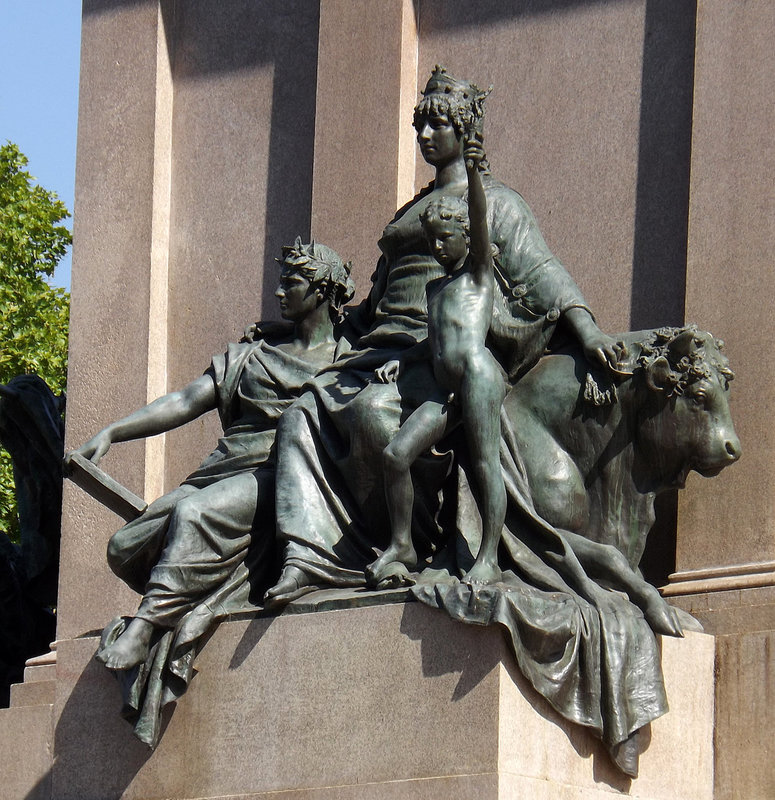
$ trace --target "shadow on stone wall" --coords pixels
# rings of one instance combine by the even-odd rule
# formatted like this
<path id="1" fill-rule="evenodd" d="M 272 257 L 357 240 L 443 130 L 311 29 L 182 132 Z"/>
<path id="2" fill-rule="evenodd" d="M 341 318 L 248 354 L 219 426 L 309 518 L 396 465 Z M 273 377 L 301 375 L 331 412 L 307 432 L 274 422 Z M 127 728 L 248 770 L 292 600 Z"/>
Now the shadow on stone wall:
<path id="1" fill-rule="evenodd" d="M 692 119 L 696 9 L 696 2 L 675 3 L 670 0 L 648 0 L 646 6 L 637 184 L 631 301 L 631 328 L 635 330 L 684 323 Z"/>
<path id="2" fill-rule="evenodd" d="M 259 3 L 242 0 L 225 0 L 218 5 L 218 14 L 212 14 L 212 4 L 202 0 L 166 4 L 165 30 L 172 33 L 173 84 L 177 86 L 221 73 L 231 73 L 271 66 L 272 73 L 265 209 L 263 237 L 266 275 L 274 275 L 274 257 L 286 243 L 299 234 L 305 239 L 310 236 L 316 99 L 319 15 L 318 5 L 304 0 L 263 0 Z M 269 279 L 263 286 L 261 318 L 276 317 L 275 283 Z M 262 223 L 250 208 L 237 210 L 247 225 Z M 230 120 L 224 118 L 224 136 L 228 136 Z M 173 123 L 173 134 L 185 135 Z"/>
<path id="3" fill-rule="evenodd" d="M 204 188 L 192 185 L 200 199 L 195 206 L 181 209 L 186 224 L 197 233 L 206 229 L 208 237 L 195 242 L 203 262 L 207 261 L 208 240 L 216 246 L 224 234 L 217 235 L 218 218 L 229 204 L 229 212 L 245 229 L 264 226 L 262 235 L 245 236 L 246 240 L 263 241 L 266 272 L 273 276 L 275 254 L 298 234 L 307 239 L 310 234 L 317 75 L 319 4 L 305 0 L 222 0 L 215 15 L 211 4 L 202 0 L 161 0 L 160 6 L 175 87 L 204 78 L 211 78 L 269 66 L 272 72 L 272 99 L 260 101 L 270 116 L 264 220 L 258 218 L 253 208 L 239 207 L 234 213 L 222 190 L 207 175 Z M 251 133 L 241 130 L 236 152 L 224 147 L 224 141 L 211 140 L 214 153 L 220 148 L 224 174 L 233 191 L 229 202 L 241 193 L 228 176 L 238 174 L 248 182 L 264 179 L 253 174 L 250 165 L 233 162 L 239 158 L 239 146 Z M 118 13 L 145 5 L 156 8 L 157 0 L 85 0 L 83 7 L 84 22 L 91 15 Z M 175 159 L 181 140 L 198 133 L 193 128 L 209 124 L 204 115 L 199 120 L 186 118 L 184 127 L 175 124 L 176 103 L 173 99 L 173 186 L 176 174 Z M 259 318 L 276 318 L 275 284 L 273 279 L 264 283 Z M 233 122 L 225 117 L 218 135 L 228 140 Z M 212 247 L 212 262 L 220 264 L 221 248 Z M 175 215 L 175 196 L 173 192 L 173 229 L 181 224 Z M 217 159 L 211 164 L 205 155 L 202 164 L 217 170 Z M 215 211 L 210 219 L 202 216 L 208 206 Z M 250 263 L 250 253 L 240 254 L 240 259 Z M 219 108 L 215 97 L 210 110 Z M 213 192 L 202 201 L 202 192 Z"/>

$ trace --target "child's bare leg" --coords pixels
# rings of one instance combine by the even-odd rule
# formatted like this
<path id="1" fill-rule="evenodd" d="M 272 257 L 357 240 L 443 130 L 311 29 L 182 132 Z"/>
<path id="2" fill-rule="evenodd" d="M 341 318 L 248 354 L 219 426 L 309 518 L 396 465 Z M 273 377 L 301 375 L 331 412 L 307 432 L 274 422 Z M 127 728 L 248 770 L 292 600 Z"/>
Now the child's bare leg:
<path id="1" fill-rule="evenodd" d="M 473 566 L 463 579 L 466 583 L 490 583 L 500 580 L 502 575 L 497 563 L 497 552 L 506 513 L 506 492 L 500 464 L 500 441 L 501 437 L 500 410 L 506 391 L 502 373 L 489 351 L 484 350 L 473 354 L 466 366 L 459 393 L 462 421 L 466 436 L 475 482 L 476 499 L 482 517 L 483 531 L 481 545 Z"/>
<path id="2" fill-rule="evenodd" d="M 380 588 L 411 583 L 407 570 L 416 567 L 417 558 L 411 535 L 414 489 L 410 469 L 415 460 L 443 437 L 457 418 L 442 401 L 431 400 L 424 403 L 410 415 L 383 453 L 383 467 L 386 499 L 391 525 L 391 542 L 383 554 L 365 569 L 368 585 Z"/>

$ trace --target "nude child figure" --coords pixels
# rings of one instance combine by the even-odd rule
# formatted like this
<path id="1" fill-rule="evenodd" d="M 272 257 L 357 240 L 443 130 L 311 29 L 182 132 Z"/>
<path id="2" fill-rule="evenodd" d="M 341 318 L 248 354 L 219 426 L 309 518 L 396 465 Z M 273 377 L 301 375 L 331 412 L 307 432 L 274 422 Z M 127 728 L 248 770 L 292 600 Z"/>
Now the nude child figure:
<path id="1" fill-rule="evenodd" d="M 470 136 L 466 141 L 464 154 L 468 184 L 468 204 L 456 197 L 442 197 L 430 203 L 421 215 L 423 230 L 436 260 L 444 267 L 448 275 L 428 284 L 428 339 L 408 351 L 401 362 L 391 361 L 375 373 L 377 379 L 385 382 L 396 380 L 400 369 L 408 363 L 430 356 L 439 390 L 412 413 L 383 452 L 386 497 L 391 523 L 391 542 L 384 554 L 367 568 L 368 583 L 379 587 L 411 582 L 407 570 L 415 567 L 417 559 L 410 532 L 414 491 L 410 471 L 413 462 L 459 424 L 463 425 L 472 468 L 474 494 L 483 522 L 482 543 L 474 563 L 463 580 L 470 583 L 492 583 L 502 578 L 497 562 L 497 550 L 506 511 L 506 493 L 500 465 L 500 409 L 507 390 L 506 374 L 485 344 L 493 313 L 493 265 L 487 221 L 487 203 L 478 167 L 484 156 L 480 137 Z"/>

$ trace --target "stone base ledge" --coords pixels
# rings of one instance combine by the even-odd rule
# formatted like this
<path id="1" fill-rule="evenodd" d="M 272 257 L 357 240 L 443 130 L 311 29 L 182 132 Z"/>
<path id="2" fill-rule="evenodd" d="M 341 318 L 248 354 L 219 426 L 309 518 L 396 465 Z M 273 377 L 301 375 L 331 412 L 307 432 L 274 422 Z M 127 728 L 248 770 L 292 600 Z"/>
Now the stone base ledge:
<path id="1" fill-rule="evenodd" d="M 199 654 L 196 675 L 186 695 L 165 713 L 165 731 L 154 753 L 134 738 L 131 727 L 119 717 L 120 695 L 115 679 L 92 658 L 98 644 L 95 638 L 62 641 L 58 646 L 53 791 L 56 800 L 183 799 L 374 800 L 520 797 L 603 800 L 622 794 L 647 800 L 711 800 L 713 787 L 713 638 L 699 633 L 663 642 L 663 663 L 671 712 L 652 725 L 638 780 L 630 781 L 613 768 L 602 745 L 581 728 L 562 720 L 518 673 L 500 630 L 463 625 L 417 603 L 408 603 L 228 622 L 219 627 Z"/>
<path id="2" fill-rule="evenodd" d="M 758 631 L 772 631 L 775 627 L 775 585 L 682 594 L 670 598 L 671 604 L 688 612 L 700 622 L 706 632 L 715 636 L 733 636 Z"/>
<path id="3" fill-rule="evenodd" d="M 663 596 L 672 597 L 691 594 L 725 591 L 775 586 L 775 562 L 769 561 L 722 567 L 680 571 L 669 575 L 668 584 L 660 589 Z"/>

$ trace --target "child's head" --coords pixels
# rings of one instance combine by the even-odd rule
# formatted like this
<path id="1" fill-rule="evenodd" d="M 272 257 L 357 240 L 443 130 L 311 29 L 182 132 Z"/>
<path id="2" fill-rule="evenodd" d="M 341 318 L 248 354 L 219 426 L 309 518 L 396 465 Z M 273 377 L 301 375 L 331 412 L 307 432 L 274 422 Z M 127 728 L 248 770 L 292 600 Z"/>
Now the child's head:
<path id="1" fill-rule="evenodd" d="M 420 215 L 423 231 L 436 260 L 448 270 L 452 269 L 467 256 L 469 243 L 469 219 L 467 202 L 457 197 L 443 196 L 430 202 Z"/>

